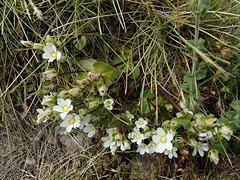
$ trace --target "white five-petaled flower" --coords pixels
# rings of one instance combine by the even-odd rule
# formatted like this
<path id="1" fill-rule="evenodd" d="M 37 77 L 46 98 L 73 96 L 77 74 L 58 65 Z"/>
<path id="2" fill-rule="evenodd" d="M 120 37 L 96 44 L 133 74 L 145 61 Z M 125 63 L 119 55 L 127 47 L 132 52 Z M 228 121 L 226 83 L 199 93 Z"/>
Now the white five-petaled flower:
<path id="1" fill-rule="evenodd" d="M 143 128 L 149 123 L 147 121 L 142 118 L 139 118 L 139 120 L 135 122 L 137 128 Z"/>
<path id="2" fill-rule="evenodd" d="M 176 154 L 177 149 L 178 148 L 174 147 L 170 150 L 165 150 L 164 153 L 166 156 L 167 154 L 169 158 L 172 159 L 172 157 L 176 157 L 177 158 L 178 157 L 177 152 Z"/>
<path id="3" fill-rule="evenodd" d="M 154 151 L 161 153 L 163 153 L 167 148 L 167 150 L 171 150 L 173 146 L 171 142 L 173 138 L 173 135 L 171 133 L 167 133 L 166 135 L 165 131 L 161 128 L 158 128 L 157 130 L 157 134 L 152 136 L 153 141 L 157 144 L 156 146 L 156 150 Z"/>
<path id="4" fill-rule="evenodd" d="M 76 128 L 80 126 L 80 118 L 77 114 L 73 113 L 74 114 L 70 114 L 65 117 L 63 122 L 59 125 L 62 127 L 66 127 L 66 130 L 68 133 L 71 132 L 72 128 Z"/>
<path id="5" fill-rule="evenodd" d="M 78 128 L 83 129 L 85 125 L 86 127 L 88 123 L 89 123 L 91 119 L 88 115 L 86 116 L 81 115 L 83 114 L 79 114 L 80 120 L 80 127 Z"/>
<path id="6" fill-rule="evenodd" d="M 141 143 L 138 148 L 136 152 L 139 152 L 142 156 L 145 152 L 148 153 L 149 153 L 149 150 L 147 145 L 143 143 Z"/>
<path id="7" fill-rule="evenodd" d="M 58 61 L 61 57 L 61 52 L 59 51 L 57 51 L 56 46 L 51 43 L 49 44 L 43 48 L 44 52 L 42 56 L 44 59 L 48 59 L 48 62 L 53 62 L 56 58 Z"/>
<path id="8" fill-rule="evenodd" d="M 134 119 L 134 115 L 132 115 L 129 111 L 126 111 L 126 115 L 129 120 L 132 121 L 133 117 Z"/>
<path id="9" fill-rule="evenodd" d="M 65 118 L 68 113 L 69 112 L 73 109 L 73 105 L 71 105 L 71 100 L 69 99 L 63 100 L 65 99 L 59 98 L 57 100 L 57 104 L 59 105 L 53 106 L 53 110 L 59 112 L 60 112 L 60 116 L 63 120 Z"/>
<path id="10" fill-rule="evenodd" d="M 113 99 L 106 99 L 104 102 L 104 107 L 108 109 L 108 110 L 112 110 L 113 108 L 113 106 L 112 106 L 114 102 Z"/>
<path id="11" fill-rule="evenodd" d="M 143 142 L 141 141 L 145 139 L 145 138 L 143 134 L 142 135 L 139 131 L 136 131 L 132 132 L 132 137 L 131 141 L 134 142 L 135 142 L 139 145 Z"/>
<path id="12" fill-rule="evenodd" d="M 193 115 L 193 112 L 189 110 L 186 108 L 184 108 L 183 111 L 184 113 L 188 113 Z M 184 116 L 182 114 L 182 113 L 179 112 L 175 115 L 178 117 Z"/>
<path id="13" fill-rule="evenodd" d="M 84 126 L 83 132 L 86 133 L 88 133 L 88 137 L 91 138 L 94 134 L 95 136 L 96 131 L 95 127 L 91 124 L 87 124 L 85 128 Z"/>
<path id="14" fill-rule="evenodd" d="M 192 156 L 195 156 L 197 153 L 198 152 L 202 158 L 204 155 L 204 151 L 208 151 L 209 149 L 208 144 L 206 143 L 197 142 L 196 140 L 191 140 L 190 145 L 194 147 L 194 152 L 193 150 Z"/>

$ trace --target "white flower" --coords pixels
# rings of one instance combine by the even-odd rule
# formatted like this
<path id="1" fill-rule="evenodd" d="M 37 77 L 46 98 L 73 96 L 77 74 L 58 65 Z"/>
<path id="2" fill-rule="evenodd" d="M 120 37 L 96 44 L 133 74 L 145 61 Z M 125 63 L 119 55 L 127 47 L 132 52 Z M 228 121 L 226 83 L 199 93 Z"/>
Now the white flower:
<path id="1" fill-rule="evenodd" d="M 217 165 L 219 161 L 219 158 L 218 151 L 214 149 L 213 149 L 209 151 L 208 156 L 212 162 L 213 162 Z"/>
<path id="2" fill-rule="evenodd" d="M 67 115 L 64 119 L 64 121 L 59 125 L 62 127 L 66 127 L 66 130 L 68 133 L 71 132 L 72 128 L 76 128 L 80 126 L 80 118 L 77 114 L 73 113 L 72 115 Z"/>
<path id="3" fill-rule="evenodd" d="M 181 100 L 179 104 L 182 109 L 186 108 L 184 102 L 182 101 Z"/>
<path id="4" fill-rule="evenodd" d="M 84 109 L 80 109 L 78 110 L 79 114 L 80 114 L 84 116 L 87 112 L 88 111 Z"/>
<path id="5" fill-rule="evenodd" d="M 172 157 L 176 157 L 177 158 L 178 157 L 177 152 L 176 154 L 177 149 L 178 148 L 174 147 L 170 150 L 165 150 L 164 153 L 166 156 L 167 154 L 169 158 L 172 159 Z"/>
<path id="6" fill-rule="evenodd" d="M 204 121 L 206 125 L 206 126 L 210 127 L 214 127 L 218 125 L 217 120 L 217 118 L 207 118 L 209 119 L 205 119 L 205 121 Z"/>
<path id="7" fill-rule="evenodd" d="M 149 150 L 147 145 L 143 143 L 141 143 L 138 148 L 136 152 L 139 152 L 142 156 L 145 152 L 148 153 L 149 153 Z"/>
<path id="8" fill-rule="evenodd" d="M 90 138 L 96 133 L 96 129 L 95 128 L 92 124 L 88 124 L 85 128 L 84 126 L 83 132 L 86 133 L 88 133 L 88 137 Z"/>
<path id="9" fill-rule="evenodd" d="M 153 141 L 157 144 L 156 147 L 156 152 L 163 153 L 167 148 L 167 150 L 171 150 L 172 148 L 173 147 L 171 142 L 173 138 L 173 135 L 171 133 L 167 133 L 166 135 L 165 131 L 161 128 L 158 128 L 157 131 L 157 135 L 153 135 L 152 140 L 153 138 Z"/>
<path id="10" fill-rule="evenodd" d="M 193 115 L 193 112 L 188 110 L 189 109 L 185 108 L 184 107 L 183 112 L 187 114 L 188 113 Z M 182 117 L 183 116 L 182 113 L 178 112 L 179 113 L 176 113 L 177 118 L 178 117 Z"/>
<path id="11" fill-rule="evenodd" d="M 42 56 L 44 59 L 49 59 L 48 62 L 53 62 L 56 58 L 58 61 L 61 57 L 61 52 L 56 50 L 56 46 L 52 44 L 48 44 L 50 45 L 44 46 L 43 51 L 44 49 L 44 52 Z"/>
<path id="12" fill-rule="evenodd" d="M 172 112 L 173 108 L 174 107 L 170 104 L 166 104 L 165 106 L 168 111 L 171 112 Z"/>
<path id="13" fill-rule="evenodd" d="M 233 130 L 232 132 L 231 128 L 228 128 L 230 127 L 223 125 L 225 126 L 223 126 L 218 129 L 220 136 L 221 136 L 226 139 L 229 140 L 230 140 L 231 136 L 232 134 L 233 136 Z"/>
<path id="14" fill-rule="evenodd" d="M 65 99 L 59 98 L 57 100 L 57 104 L 59 105 L 53 106 L 53 110 L 59 112 L 60 112 L 60 116 L 63 120 L 65 118 L 69 111 L 71 111 L 73 109 L 73 105 L 71 105 L 71 100 L 69 99 L 63 100 Z"/>
<path id="15" fill-rule="evenodd" d="M 135 122 L 137 128 L 143 128 L 149 123 L 147 121 L 142 118 L 139 118 L 139 120 Z"/>
<path id="16" fill-rule="evenodd" d="M 132 135 L 133 137 L 131 141 L 134 142 L 136 142 L 138 145 L 142 143 L 142 139 L 143 141 L 144 139 L 145 138 L 143 134 L 142 135 L 139 131 L 136 131 L 132 132 Z"/>
<path id="17" fill-rule="evenodd" d="M 87 125 L 90 121 L 92 119 L 88 116 L 84 116 L 81 114 L 79 114 L 80 120 L 80 127 L 78 128 L 83 129 L 85 125 L 86 127 Z"/>
<path id="18" fill-rule="evenodd" d="M 28 48 L 32 48 L 33 46 L 33 42 L 31 41 L 25 41 L 21 40 L 20 43 L 26 47 Z"/>
<path id="19" fill-rule="evenodd" d="M 98 107 L 99 103 L 98 101 L 93 101 L 89 102 L 88 106 L 89 104 L 89 108 L 93 109 Z"/>
<path id="20" fill-rule="evenodd" d="M 38 124 L 42 122 L 46 122 L 49 118 L 50 120 L 50 116 L 54 113 L 53 112 L 52 110 L 48 108 L 49 109 L 43 109 L 45 110 L 41 109 L 37 109 L 37 111 L 39 114 L 37 116 L 37 122 Z"/>
<path id="21" fill-rule="evenodd" d="M 112 106 L 114 102 L 113 99 L 106 99 L 104 102 L 104 107 L 108 109 L 108 110 L 112 110 L 113 108 L 113 106 Z"/>
<path id="22" fill-rule="evenodd" d="M 149 154 L 150 154 L 154 153 L 156 149 L 156 143 L 152 141 L 148 144 Z"/>
<path id="23" fill-rule="evenodd" d="M 102 137 L 101 139 L 104 141 L 103 146 L 106 148 L 114 145 L 115 143 L 115 142 L 111 136 L 107 136 L 109 137 Z"/>
<path id="24" fill-rule="evenodd" d="M 134 115 L 132 115 L 129 111 L 126 111 L 126 115 L 129 120 L 132 121 L 133 117 L 134 119 Z"/>
<path id="25" fill-rule="evenodd" d="M 197 142 L 196 140 L 191 140 L 190 145 L 194 147 L 194 152 L 193 150 L 192 156 L 195 156 L 197 153 L 198 152 L 202 158 L 204 155 L 204 151 L 208 151 L 209 149 L 208 144 L 206 143 Z"/>

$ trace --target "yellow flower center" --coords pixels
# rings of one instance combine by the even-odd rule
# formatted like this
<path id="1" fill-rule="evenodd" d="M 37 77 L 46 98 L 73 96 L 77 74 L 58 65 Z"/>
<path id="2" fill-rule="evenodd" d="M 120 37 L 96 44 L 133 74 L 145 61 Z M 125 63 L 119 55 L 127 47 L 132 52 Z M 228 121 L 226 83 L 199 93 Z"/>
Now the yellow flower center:
<path id="1" fill-rule="evenodd" d="M 140 134 L 136 134 L 136 138 L 139 139 L 140 138 Z"/>
<path id="2" fill-rule="evenodd" d="M 153 142 L 149 145 L 151 145 L 151 147 L 155 148 L 156 146 L 157 145 Z"/>
<path id="3" fill-rule="evenodd" d="M 77 121 L 76 120 L 74 117 L 69 120 L 69 124 L 73 124 Z"/>
<path id="4" fill-rule="evenodd" d="M 84 121 L 83 117 L 80 116 L 80 121 Z"/>
<path id="5" fill-rule="evenodd" d="M 51 52 L 51 56 L 52 58 L 56 58 L 57 57 L 57 53 L 55 52 Z"/>
<path id="6" fill-rule="evenodd" d="M 67 112 L 68 111 L 70 107 L 68 105 L 64 105 L 62 108 L 63 113 L 64 112 Z"/>
<path id="7" fill-rule="evenodd" d="M 161 136 L 160 139 L 161 144 L 162 143 L 166 143 L 167 141 L 167 137 L 165 136 Z"/>
<path id="8" fill-rule="evenodd" d="M 95 129 L 95 127 L 91 125 L 90 128 L 93 132 Z"/>
<path id="9" fill-rule="evenodd" d="M 145 122 L 141 121 L 140 120 L 139 125 L 143 125 L 144 123 Z"/>

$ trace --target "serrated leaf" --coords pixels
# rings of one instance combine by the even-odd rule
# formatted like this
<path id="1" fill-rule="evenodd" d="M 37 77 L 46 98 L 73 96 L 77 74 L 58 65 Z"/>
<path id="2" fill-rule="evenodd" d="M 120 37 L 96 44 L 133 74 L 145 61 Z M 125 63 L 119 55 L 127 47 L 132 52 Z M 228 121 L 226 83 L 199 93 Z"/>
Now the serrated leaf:
<path id="1" fill-rule="evenodd" d="M 81 50 L 83 49 L 86 44 L 86 36 L 80 36 L 82 37 L 78 40 L 75 40 L 73 43 L 75 44 L 75 48 L 80 51 Z"/>
<path id="2" fill-rule="evenodd" d="M 83 60 L 79 61 L 79 63 L 82 69 L 86 71 L 90 71 L 94 69 L 93 65 L 96 61 L 97 60 L 89 59 L 87 60 Z"/>

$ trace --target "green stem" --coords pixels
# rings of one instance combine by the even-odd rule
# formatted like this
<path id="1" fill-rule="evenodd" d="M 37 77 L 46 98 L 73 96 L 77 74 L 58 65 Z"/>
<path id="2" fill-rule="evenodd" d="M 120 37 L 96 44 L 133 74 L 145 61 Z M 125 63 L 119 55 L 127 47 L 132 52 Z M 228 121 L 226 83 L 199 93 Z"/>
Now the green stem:
<path id="1" fill-rule="evenodd" d="M 199 37 L 199 33 L 200 17 L 200 7 L 202 3 L 202 0 L 198 0 L 197 8 L 197 12 L 195 14 L 195 29 L 194 44 L 195 47 L 198 48 Z M 193 58 L 192 71 L 191 76 L 194 77 L 196 72 L 197 66 L 196 56 L 196 52 L 197 51 L 193 50 Z M 190 85 L 190 92 L 192 91 L 195 86 L 195 83 L 193 79 Z"/>

